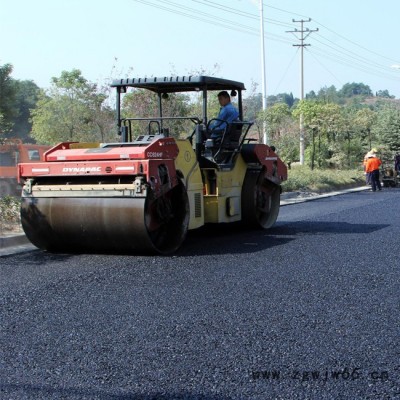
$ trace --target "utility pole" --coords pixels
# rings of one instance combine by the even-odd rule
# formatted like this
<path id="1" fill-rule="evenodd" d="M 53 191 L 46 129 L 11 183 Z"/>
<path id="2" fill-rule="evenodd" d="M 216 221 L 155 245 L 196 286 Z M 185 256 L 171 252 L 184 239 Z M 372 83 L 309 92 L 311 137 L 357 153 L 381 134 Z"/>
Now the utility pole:
<path id="1" fill-rule="evenodd" d="M 259 3 L 260 15 L 261 47 L 261 53 L 262 75 L 262 91 L 263 89 L 262 98 L 262 108 L 264 112 L 267 107 L 266 83 L 265 61 L 265 57 L 264 34 L 264 29 L 263 6 L 263 0 L 260 0 Z M 263 126 L 263 144 L 267 144 L 268 140 L 266 123 L 264 121 Z"/>
<path id="2" fill-rule="evenodd" d="M 301 28 L 299 31 L 296 27 L 294 31 L 285 31 L 290 33 L 294 33 L 297 38 L 300 42 L 300 44 L 294 44 L 292 45 L 301 48 L 300 65 L 300 100 L 304 100 L 304 47 L 311 45 L 304 43 L 305 39 L 313 32 L 319 31 L 317 29 L 311 30 L 308 28 L 304 29 L 304 22 L 311 22 L 311 17 L 307 20 L 296 20 L 292 19 L 292 22 L 299 23 L 301 24 Z M 300 114 L 300 164 L 304 165 L 305 142 L 304 139 L 304 118 L 302 114 Z M 300 34 L 300 37 L 297 37 L 296 34 Z"/>

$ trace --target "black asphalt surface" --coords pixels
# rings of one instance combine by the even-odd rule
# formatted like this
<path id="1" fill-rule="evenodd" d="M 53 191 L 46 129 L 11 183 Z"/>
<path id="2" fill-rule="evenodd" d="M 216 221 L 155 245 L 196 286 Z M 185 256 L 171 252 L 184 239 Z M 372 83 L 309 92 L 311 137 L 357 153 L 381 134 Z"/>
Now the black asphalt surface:
<path id="1" fill-rule="evenodd" d="M 400 188 L 375 192 L 358 192 L 282 207 L 276 226 L 268 232 L 243 231 L 237 227 L 211 227 L 190 233 L 182 249 L 175 256 L 57 255 L 34 251 L 0 258 L 0 399 L 213 399 L 400 399 L 400 319 L 399 312 Z"/>

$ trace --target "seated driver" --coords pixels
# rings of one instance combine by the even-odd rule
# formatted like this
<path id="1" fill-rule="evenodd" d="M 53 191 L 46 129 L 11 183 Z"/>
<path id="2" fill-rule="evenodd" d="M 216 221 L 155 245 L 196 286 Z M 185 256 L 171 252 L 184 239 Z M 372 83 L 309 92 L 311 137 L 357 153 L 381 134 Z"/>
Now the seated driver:
<path id="1" fill-rule="evenodd" d="M 223 133 L 228 123 L 239 121 L 239 112 L 231 102 L 231 98 L 227 91 L 221 91 L 218 95 L 218 99 L 221 106 L 220 111 L 217 117 L 217 120 L 211 122 L 207 136 L 209 138 L 215 139 L 222 138 Z"/>

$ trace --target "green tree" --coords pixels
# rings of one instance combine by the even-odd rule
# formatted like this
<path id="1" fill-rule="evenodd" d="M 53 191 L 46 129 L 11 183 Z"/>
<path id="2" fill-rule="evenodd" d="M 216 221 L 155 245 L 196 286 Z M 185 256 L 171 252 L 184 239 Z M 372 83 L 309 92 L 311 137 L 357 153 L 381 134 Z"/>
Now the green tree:
<path id="1" fill-rule="evenodd" d="M 48 92 L 40 91 L 39 98 L 36 108 L 32 110 L 32 137 L 39 143 L 53 143 L 63 141 L 107 141 L 113 134 L 109 128 L 113 125 L 110 115 L 110 108 L 104 106 L 106 96 L 102 93 L 97 92 L 97 85 L 89 82 L 82 76 L 80 70 L 75 69 L 69 72 L 64 70 L 59 78 L 52 78 L 52 85 Z M 107 125 L 104 120 L 108 121 Z"/>
<path id="2" fill-rule="evenodd" d="M 262 110 L 262 94 L 260 93 L 255 93 L 243 99 L 243 108 L 245 119 L 251 121 L 255 121 L 259 112 Z"/>
<path id="3" fill-rule="evenodd" d="M 259 112 L 257 120 L 260 127 L 265 123 L 267 128 L 267 132 L 269 139 L 269 144 L 273 144 L 277 149 L 281 158 L 290 166 L 291 163 L 298 159 L 299 155 L 298 142 L 298 135 L 297 128 L 291 114 L 289 107 L 286 103 L 275 103 L 274 105 L 266 107 L 268 108 Z M 261 136 L 261 131 L 259 131 L 259 135 Z"/>
<path id="4" fill-rule="evenodd" d="M 281 132 L 281 136 L 276 140 L 275 144 L 280 158 L 287 164 L 290 169 L 291 163 L 299 160 L 299 139 L 298 128 L 297 124 L 295 125 L 293 119 L 291 123 L 285 130 Z"/>
<path id="5" fill-rule="evenodd" d="M 264 123 L 266 123 L 267 128 L 267 132 L 271 143 L 276 143 L 279 139 L 285 126 L 292 121 L 291 117 L 291 113 L 287 104 L 285 103 L 275 103 L 274 105 L 267 107 L 267 110 L 260 111 L 258 118 Z"/>
<path id="6" fill-rule="evenodd" d="M 272 106 L 276 104 L 277 103 L 284 103 L 290 108 L 294 105 L 295 101 L 295 100 L 292 93 L 288 94 L 289 93 L 282 93 L 275 95 L 271 95 L 267 97 L 267 104 L 268 106 Z"/>
<path id="7" fill-rule="evenodd" d="M 163 122 L 163 129 L 169 129 L 169 135 L 177 138 L 182 137 L 186 137 L 193 129 L 193 123 L 187 120 L 179 120 L 169 119 L 166 117 L 187 117 L 194 116 L 201 117 L 201 115 L 193 115 L 191 112 L 196 108 L 190 106 L 189 96 L 181 93 L 172 93 L 162 97 L 162 105 L 163 115 L 166 119 Z M 125 118 L 144 118 L 156 121 L 159 116 L 158 95 L 148 90 L 142 89 L 135 89 L 124 96 L 122 113 Z M 153 133 L 154 128 L 158 130 L 157 122 L 151 123 L 147 120 L 145 121 L 132 121 L 133 136 Z"/>
<path id="8" fill-rule="evenodd" d="M 317 134 L 317 149 L 316 153 L 314 152 L 319 167 L 326 166 L 329 158 L 333 157 L 336 138 L 341 127 L 341 109 L 339 105 L 332 103 L 322 103 L 318 108 L 318 114 L 315 120 L 319 124 L 313 128 Z"/>
<path id="9" fill-rule="evenodd" d="M 324 87 L 319 90 L 317 97 L 317 99 L 325 103 L 336 103 L 336 104 L 340 103 L 340 99 L 337 91 L 335 86 L 331 85 L 333 86 L 328 87 Z"/>
<path id="10" fill-rule="evenodd" d="M 309 157 L 311 169 L 314 169 L 315 165 L 316 153 L 316 138 L 320 137 L 320 131 L 322 128 L 322 123 L 321 119 L 322 111 L 322 105 L 320 102 L 307 100 L 301 100 L 296 106 L 292 113 L 293 117 L 300 119 L 301 114 L 303 116 L 303 120 L 304 126 L 307 131 L 311 133 L 311 148 L 306 153 Z M 305 143 L 307 146 L 307 139 L 305 136 Z M 321 151 L 321 145 L 320 148 Z"/>
<path id="11" fill-rule="evenodd" d="M 359 131 L 361 136 L 361 140 L 364 145 L 366 151 L 371 149 L 373 145 L 374 138 L 372 134 L 372 129 L 376 121 L 377 113 L 369 108 L 365 107 L 363 109 L 357 110 L 353 113 L 353 120 L 355 129 Z"/>
<path id="12" fill-rule="evenodd" d="M 310 92 L 305 95 L 305 99 L 308 100 L 312 100 L 316 101 L 318 99 L 317 95 L 314 90 L 311 90 Z"/>
<path id="13" fill-rule="evenodd" d="M 359 110 L 349 107 L 340 107 L 340 116 L 336 123 L 337 125 L 336 140 L 330 143 L 330 149 L 332 153 L 330 160 L 330 165 L 340 168 L 356 168 L 360 167 L 364 152 L 361 138 L 358 126 L 354 119 L 354 115 Z"/>
<path id="14" fill-rule="evenodd" d="M 376 93 L 376 97 L 377 97 L 392 99 L 396 97 L 392 95 L 391 96 L 388 90 L 380 90 Z"/>
<path id="15" fill-rule="evenodd" d="M 13 120 L 17 113 L 15 106 L 16 89 L 12 79 L 11 74 L 14 67 L 10 64 L 6 64 L 0 67 L 0 134 L 4 134 L 8 132 L 12 128 L 13 124 Z"/>
<path id="16" fill-rule="evenodd" d="M 356 96 L 361 96 L 365 97 L 372 96 L 373 94 L 369 86 L 362 83 L 356 83 L 352 82 L 354 83 L 346 83 L 339 92 L 339 96 L 346 98 L 348 98 Z"/>
<path id="17" fill-rule="evenodd" d="M 342 119 L 341 108 L 338 104 L 330 103 L 326 103 L 322 105 L 320 110 L 321 112 L 320 118 L 321 122 L 321 130 L 325 135 L 328 142 L 329 143 L 336 140 L 337 133 L 341 130 L 342 124 L 341 117 Z"/>
<path id="18" fill-rule="evenodd" d="M 11 132 L 11 136 L 21 138 L 25 142 L 31 140 L 30 135 L 29 137 L 32 128 L 32 124 L 30 120 L 30 110 L 35 108 L 37 103 L 40 90 L 38 86 L 32 81 L 27 80 L 23 81 L 18 80 L 14 80 L 15 92 L 16 93 L 15 100 L 15 107 L 17 111 L 17 115 L 14 119 L 14 124 Z"/>
<path id="19" fill-rule="evenodd" d="M 394 154 L 400 152 L 400 109 L 398 104 L 390 102 L 387 102 L 379 112 L 377 116 L 376 124 L 373 127 L 372 131 L 378 137 L 378 142 L 386 147 Z"/>

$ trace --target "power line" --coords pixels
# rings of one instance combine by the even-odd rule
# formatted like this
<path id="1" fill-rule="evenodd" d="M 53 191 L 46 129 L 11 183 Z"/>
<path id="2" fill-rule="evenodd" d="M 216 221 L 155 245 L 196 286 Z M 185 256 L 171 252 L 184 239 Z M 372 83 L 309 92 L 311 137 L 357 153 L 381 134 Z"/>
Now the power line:
<path id="1" fill-rule="evenodd" d="M 176 9 L 167 7 L 147 0 L 132 0 L 132 1 L 144 4 L 165 11 L 175 14 L 184 16 L 195 20 L 204 22 L 213 25 L 239 32 L 249 34 L 255 36 L 259 36 L 259 29 L 232 21 L 225 18 L 217 17 L 215 15 L 207 13 L 185 6 L 183 6 L 173 2 L 164 0 L 154 0 L 163 3 L 176 8 Z M 270 33 L 266 33 L 265 36 L 273 40 L 282 42 L 287 44 L 289 41 L 285 37 Z M 204 17 L 199 17 L 200 14 Z"/>
<path id="2" fill-rule="evenodd" d="M 336 51 L 340 51 L 335 49 L 335 47 L 336 47 L 342 50 L 344 52 L 349 54 L 350 58 L 352 58 L 356 59 L 368 64 L 377 66 L 377 67 L 386 69 L 387 67 L 386 65 L 378 63 L 360 55 L 359 55 L 353 51 L 351 51 L 326 38 L 321 35 L 316 35 L 321 37 L 325 40 L 331 44 L 327 44 L 321 41 L 316 38 L 314 39 L 323 45 L 335 50 Z"/>
<path id="3" fill-rule="evenodd" d="M 192 3 L 207 7 L 216 12 L 211 13 L 174 2 L 166 0 L 131 0 L 152 7 L 204 23 L 245 34 L 255 36 L 259 36 L 259 29 L 255 27 L 252 23 L 260 19 L 256 14 L 225 5 L 216 1 L 206 0 L 192 0 Z M 312 52 L 320 57 L 329 58 L 338 64 L 350 66 L 354 69 L 370 74 L 398 81 L 398 76 L 388 74 L 389 67 L 345 47 L 337 43 L 318 33 L 314 40 L 322 45 L 325 49 L 318 49 L 318 47 Z M 329 28 L 317 21 L 317 24 L 338 37 L 357 47 L 364 50 L 370 54 L 374 54 L 395 63 L 399 63 L 398 61 L 388 57 L 383 56 L 351 40 Z M 264 36 L 270 40 L 286 44 L 291 44 L 291 41 L 286 37 L 269 32 L 265 32 Z M 292 28 L 293 25 L 277 19 L 269 18 L 263 18 L 269 26 L 273 25 Z M 223 13 L 237 16 L 250 22 L 249 25 L 226 18 L 218 16 Z M 268 5 L 263 5 L 270 9 L 278 11 L 282 13 L 304 17 L 304 15 L 294 13 L 291 11 Z"/>
<path id="4" fill-rule="evenodd" d="M 180 15 L 199 21 L 205 22 L 210 24 L 215 25 L 228 29 L 240 32 L 245 33 L 251 34 L 256 31 L 255 28 L 250 27 L 238 24 L 246 29 L 240 29 L 236 26 L 231 25 L 232 21 L 227 20 L 225 19 L 212 16 L 211 15 L 212 19 L 210 19 L 199 17 L 199 13 L 200 14 L 208 16 L 206 13 L 197 12 L 193 15 L 189 13 L 181 11 L 177 9 L 173 9 L 160 5 L 155 4 L 149 1 L 143 0 L 131 0 L 133 1 L 154 7 L 158 9 L 170 12 L 174 14 Z M 187 9 L 189 8 L 177 5 L 177 8 Z M 172 3 L 170 2 L 157 0 L 163 3 Z M 216 20 L 220 21 L 218 24 Z"/>
<path id="5" fill-rule="evenodd" d="M 192 0 L 193 2 L 205 5 L 210 7 L 215 8 L 234 14 L 255 20 L 259 21 L 259 16 L 255 14 L 246 12 L 214 2 L 215 1 L 205 0 Z M 292 25 L 284 21 L 280 21 L 275 19 L 269 18 L 264 18 L 264 21 L 276 25 L 286 27 L 292 27 Z"/>
<path id="6" fill-rule="evenodd" d="M 275 93 L 277 92 L 280 86 L 287 74 L 297 55 L 298 50 L 292 58 L 285 70 L 283 74 L 276 87 L 275 88 Z"/>
<path id="7" fill-rule="evenodd" d="M 314 56 L 313 52 L 307 49 L 306 50 L 310 55 L 311 56 L 313 57 L 315 61 L 329 73 L 337 82 L 343 86 L 343 84 L 328 68 L 319 61 L 317 57 Z"/>
<path id="8" fill-rule="evenodd" d="M 322 27 L 338 36 L 348 42 L 356 46 L 365 50 L 369 53 L 371 53 L 377 55 L 382 58 L 384 58 L 392 62 L 394 62 L 398 63 L 399 61 L 392 58 L 387 57 L 373 51 L 357 43 L 338 33 L 320 23 L 321 22 L 315 21 L 316 23 Z"/>
<path id="9" fill-rule="evenodd" d="M 346 58 L 342 57 L 338 57 L 336 54 L 328 52 L 323 49 L 319 49 L 318 47 L 314 47 L 312 51 L 308 49 L 308 52 L 312 52 L 320 57 L 328 59 L 334 61 L 334 62 L 356 70 L 364 72 L 368 74 L 395 81 L 399 82 L 399 76 L 394 74 L 392 75 L 389 74 L 378 70 L 378 71 L 363 65 L 364 64 L 359 64 Z"/>

